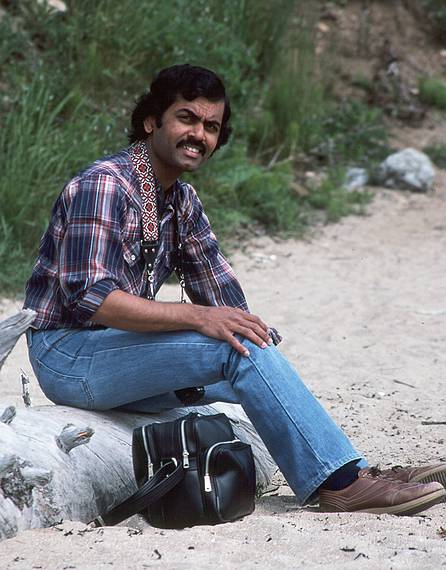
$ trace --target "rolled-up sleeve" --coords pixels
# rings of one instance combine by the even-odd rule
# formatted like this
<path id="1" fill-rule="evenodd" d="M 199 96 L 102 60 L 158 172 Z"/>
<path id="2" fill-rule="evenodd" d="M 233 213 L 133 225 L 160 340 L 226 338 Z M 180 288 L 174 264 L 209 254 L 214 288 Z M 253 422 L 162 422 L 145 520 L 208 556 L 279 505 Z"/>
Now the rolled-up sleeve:
<path id="1" fill-rule="evenodd" d="M 188 222 L 189 226 L 184 249 L 184 261 L 183 265 L 185 280 L 186 292 L 193 303 L 205 305 L 229 306 L 242 309 L 249 312 L 246 298 L 231 266 L 221 252 L 216 238 L 211 229 L 209 222 L 202 205 L 193 188 L 189 186 L 192 197 L 192 207 Z M 280 344 L 282 337 L 275 328 L 270 327 L 268 331 L 274 345 Z"/>
<path id="2" fill-rule="evenodd" d="M 212 231 L 207 217 L 200 201 L 191 187 L 190 189 L 193 194 L 193 206 L 191 215 L 188 221 L 188 232 L 184 247 L 184 267 L 186 291 L 193 304 L 228 306 L 239 308 L 248 311 L 248 306 L 242 289 L 231 266 L 221 252 L 216 238 Z"/>
<path id="3" fill-rule="evenodd" d="M 68 189 L 65 197 L 66 203 L 65 213 L 66 217 L 65 232 L 61 243 L 58 272 L 63 304 L 80 324 L 89 321 L 110 292 L 120 288 L 119 283 L 124 267 L 124 262 L 121 229 L 124 217 L 125 205 L 119 186 L 119 181 L 116 177 L 106 174 L 95 174 L 79 181 L 72 197 Z"/>

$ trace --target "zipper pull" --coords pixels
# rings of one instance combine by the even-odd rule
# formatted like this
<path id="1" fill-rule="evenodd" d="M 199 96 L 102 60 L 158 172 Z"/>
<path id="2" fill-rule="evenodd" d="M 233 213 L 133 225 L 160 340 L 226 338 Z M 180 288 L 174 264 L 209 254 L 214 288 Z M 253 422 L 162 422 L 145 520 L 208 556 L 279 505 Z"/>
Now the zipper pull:
<path id="1" fill-rule="evenodd" d="M 154 474 L 153 465 L 154 464 L 150 463 L 148 465 L 148 474 L 149 480 Z"/>
<path id="2" fill-rule="evenodd" d="M 205 492 L 210 492 L 212 491 L 210 475 L 208 474 L 207 473 L 204 477 L 204 488 Z"/>
<path id="3" fill-rule="evenodd" d="M 184 450 L 182 454 L 183 458 L 183 467 L 185 468 L 189 468 L 189 454 L 187 450 Z"/>

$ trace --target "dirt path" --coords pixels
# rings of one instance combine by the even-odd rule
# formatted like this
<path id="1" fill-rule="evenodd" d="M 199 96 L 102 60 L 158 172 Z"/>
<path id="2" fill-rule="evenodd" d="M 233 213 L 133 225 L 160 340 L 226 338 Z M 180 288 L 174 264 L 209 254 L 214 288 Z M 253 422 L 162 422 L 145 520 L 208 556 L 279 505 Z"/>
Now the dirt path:
<path id="1" fill-rule="evenodd" d="M 351 217 L 336 225 L 318 229 L 312 239 L 304 242 L 259 240 L 232 258 L 253 310 L 275 325 L 285 337 L 283 349 L 307 382 L 372 463 L 384 464 L 446 460 L 446 425 L 423 425 L 423 421 L 446 421 L 446 263 L 443 256 L 446 249 L 445 193 L 441 191 L 427 196 L 381 190 L 365 218 Z M 438 533 L 446 524 L 446 505 L 440 505 L 417 517 L 401 518 L 388 516 L 323 514 L 296 507 L 286 486 L 281 486 L 278 495 L 261 499 L 255 514 L 243 521 L 215 528 L 198 528 L 177 532 L 145 528 L 142 534 L 133 534 L 123 527 L 78 534 L 83 525 L 66 522 L 63 532 L 54 529 L 30 531 L 0 544 L 0 564 L 2 568 L 133 568 L 162 567 L 227 568 L 239 566 L 269 568 L 280 563 L 285 568 L 310 568 L 325 564 L 337 568 L 409 568 L 438 569 L 446 564 L 446 539 Z M 0 403 L 19 403 L 19 368 L 29 369 L 23 343 L 17 347 L 0 374 Z M 14 303 L 5 300 L 0 306 L 0 315 L 14 312 Z M 32 391 L 34 405 L 45 401 L 34 384 Z M 176 288 L 169 287 L 167 295 L 176 299 Z"/>

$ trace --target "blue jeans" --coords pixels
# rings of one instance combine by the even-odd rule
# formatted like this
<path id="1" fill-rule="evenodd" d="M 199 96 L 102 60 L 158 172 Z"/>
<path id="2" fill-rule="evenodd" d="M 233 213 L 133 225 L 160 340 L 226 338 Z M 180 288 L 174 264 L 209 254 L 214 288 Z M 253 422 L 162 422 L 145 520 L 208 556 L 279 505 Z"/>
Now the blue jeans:
<path id="1" fill-rule="evenodd" d="M 261 349 L 246 339 L 242 341 L 250 353 L 250 357 L 243 357 L 226 343 L 191 331 L 152 333 L 136 333 L 108 328 L 99 330 L 67 329 L 29 332 L 28 337 L 30 360 L 45 395 L 55 403 L 91 410 L 106 410 L 117 408 L 141 412 L 153 412 L 181 406 L 173 391 L 194 386 L 205 386 L 205 396 L 196 405 L 219 401 L 240 403 L 294 492 L 299 503 L 303 504 L 333 472 L 348 462 L 362 458 L 342 432 L 303 383 L 297 373 L 275 346 Z"/>

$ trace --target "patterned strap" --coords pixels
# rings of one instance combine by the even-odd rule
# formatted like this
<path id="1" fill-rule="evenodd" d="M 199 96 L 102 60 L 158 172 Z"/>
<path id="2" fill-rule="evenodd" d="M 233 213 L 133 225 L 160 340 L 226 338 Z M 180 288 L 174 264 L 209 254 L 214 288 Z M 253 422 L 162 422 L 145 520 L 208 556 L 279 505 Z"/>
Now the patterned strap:
<path id="1" fill-rule="evenodd" d="M 154 269 L 155 261 L 159 246 L 159 223 L 157 205 L 157 183 L 149 158 L 146 145 L 144 141 L 139 141 L 131 147 L 130 152 L 131 159 L 139 180 L 143 205 L 142 214 L 142 228 L 143 238 L 141 242 L 141 250 L 145 261 L 148 283 L 147 298 L 151 300 L 155 298 L 153 285 L 154 281 Z"/>
<path id="2" fill-rule="evenodd" d="M 137 173 L 140 186 L 143 205 L 142 214 L 142 226 L 143 238 L 141 241 L 141 251 L 145 261 L 145 267 L 148 281 L 147 296 L 149 300 L 155 300 L 154 287 L 154 267 L 157 254 L 159 247 L 159 223 L 157 203 L 157 199 L 158 183 L 151 165 L 145 141 L 139 141 L 130 147 L 130 154 L 133 165 Z M 179 260 L 176 270 L 181 290 L 181 302 L 186 304 L 185 291 L 185 282 L 183 270 L 183 254 L 181 241 L 178 239 L 178 256 Z"/>
<path id="3" fill-rule="evenodd" d="M 157 183 L 149 158 L 145 142 L 140 141 L 131 147 L 130 151 L 131 159 L 139 179 L 143 204 L 142 217 L 142 225 L 144 240 L 152 242 L 157 242 L 159 238 L 157 203 Z"/>

